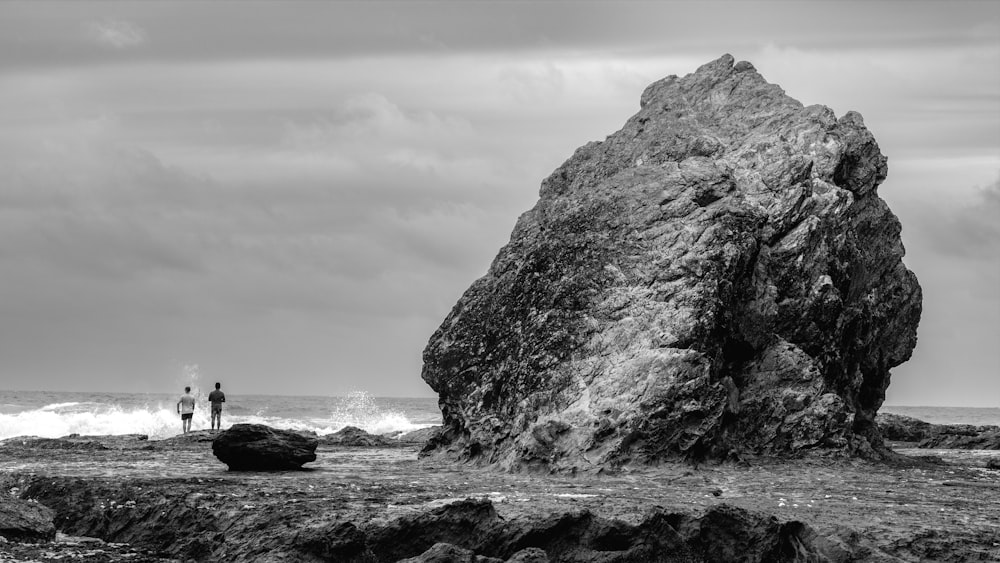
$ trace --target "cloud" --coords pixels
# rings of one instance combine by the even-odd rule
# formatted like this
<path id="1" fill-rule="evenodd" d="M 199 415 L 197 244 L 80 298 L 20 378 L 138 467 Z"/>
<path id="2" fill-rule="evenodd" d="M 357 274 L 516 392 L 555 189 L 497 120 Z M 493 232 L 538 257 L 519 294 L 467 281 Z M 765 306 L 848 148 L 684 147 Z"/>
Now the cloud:
<path id="1" fill-rule="evenodd" d="M 685 74 L 728 50 L 801 100 L 861 111 L 890 159 L 890 176 L 881 192 L 903 221 L 908 260 L 927 289 L 927 311 L 953 303 L 955 286 L 995 296 L 984 280 L 990 238 L 986 195 L 974 205 L 970 186 L 992 182 L 997 164 L 996 73 L 988 73 L 1000 59 L 995 43 L 971 42 L 937 50 L 915 40 L 892 50 L 896 38 L 880 29 L 863 48 L 834 36 L 759 33 L 760 27 L 733 24 L 714 37 L 682 17 L 660 17 L 608 7 L 572 13 L 542 5 L 550 23 L 492 7 L 489 29 L 456 24 L 450 12 L 376 4 L 369 23 L 350 17 L 330 18 L 265 4 L 241 29 L 232 28 L 230 6 L 199 3 L 199 11 L 146 12 L 130 5 L 86 26 L 88 39 L 106 49 L 51 49 L 51 41 L 79 40 L 79 22 L 91 17 L 76 4 L 65 25 L 33 37 L 34 50 L 0 48 L 0 276 L 0 305 L 9 320 L 0 326 L 0 357 L 17 358 L 36 373 L 40 347 L 108 357 L 107 350 L 134 350 L 137 363 L 170 350 L 187 363 L 235 366 L 266 393 L 276 372 L 293 384 L 300 373 L 318 373 L 316 386 L 299 385 L 303 391 L 330 390 L 328 380 L 389 381 L 382 389 L 397 393 L 400 380 L 419 382 L 419 350 L 464 289 L 484 271 L 520 215 L 536 201 L 539 182 L 579 146 L 613 132 L 636 110 L 643 87 L 668 74 Z M 449 47 L 419 47 L 419 36 L 443 40 Z M 706 21 L 718 25 L 717 7 L 700 10 Z M 741 16 L 768 18 L 734 3 Z M 133 19 L 156 31 L 155 45 Z M 782 46 L 758 49 L 763 36 Z M 921 336 L 923 349 L 932 350 L 934 338 Z M 826 12 L 851 19 L 831 3 Z M 798 21 L 816 19 L 811 10 L 803 10 Z M 22 36 L 0 32 L 0 43 Z M 769 19 L 783 29 L 806 29 Z M 330 33 L 332 20 L 346 33 Z M 412 30 L 413 17 L 428 24 Z"/>
<path id="2" fill-rule="evenodd" d="M 919 191 L 909 197 L 897 193 L 891 205 L 903 224 L 903 237 L 907 252 L 904 263 L 915 272 L 923 290 L 923 311 L 918 333 L 918 345 L 911 360 L 893 371 L 894 382 L 889 391 L 890 402 L 896 404 L 918 404 L 991 406 L 989 397 L 995 397 L 1000 390 L 995 374 L 1000 367 L 1000 349 L 995 345 L 1000 339 L 1000 231 L 996 219 L 1000 214 L 1000 179 L 985 186 L 974 187 L 938 185 L 936 193 Z"/>
<path id="3" fill-rule="evenodd" d="M 942 253 L 962 256 L 974 259 L 991 259 L 1000 262 L 1000 204 L 1000 178 L 990 186 L 978 189 L 975 200 L 971 204 L 960 207 L 938 225 L 931 240 L 934 247 Z"/>
<path id="4" fill-rule="evenodd" d="M 919 248 L 921 253 L 940 259 L 972 262 L 967 267 L 984 267 L 986 272 L 994 270 L 1000 261 L 1000 223 L 996 222 L 1000 214 L 1000 178 L 985 186 L 949 189 L 950 195 L 946 199 L 940 195 L 940 187 L 937 197 L 915 197 L 908 199 L 899 198 L 892 204 L 903 219 L 904 237 L 912 241 L 912 247 Z"/>
<path id="5" fill-rule="evenodd" d="M 0 202 L 4 210 L 0 230 L 0 273 L 7 282 L 0 295 L 5 311 L 63 316 L 68 311 L 97 318 L 146 316 L 166 319 L 183 310 L 198 318 L 211 310 L 227 319 L 255 320 L 282 310 L 306 317 L 390 318 L 416 316 L 438 322 L 462 288 L 483 270 L 521 209 L 493 208 L 504 196 L 495 179 L 504 181 L 502 168 L 482 156 L 468 122 L 454 116 L 403 108 L 381 95 L 353 97 L 311 120 L 285 120 L 279 125 L 283 135 L 273 144 L 251 150 L 230 149 L 228 161 L 208 152 L 213 164 L 202 174 L 168 163 L 154 151 L 128 143 L 130 122 L 114 114 L 71 120 L 30 136 L 15 130 L 0 135 Z"/>
<path id="6" fill-rule="evenodd" d="M 146 43 L 148 39 L 147 32 L 135 23 L 118 19 L 105 19 L 100 21 L 89 21 L 84 26 L 88 38 L 102 46 L 117 49 L 124 49 L 134 47 Z"/>

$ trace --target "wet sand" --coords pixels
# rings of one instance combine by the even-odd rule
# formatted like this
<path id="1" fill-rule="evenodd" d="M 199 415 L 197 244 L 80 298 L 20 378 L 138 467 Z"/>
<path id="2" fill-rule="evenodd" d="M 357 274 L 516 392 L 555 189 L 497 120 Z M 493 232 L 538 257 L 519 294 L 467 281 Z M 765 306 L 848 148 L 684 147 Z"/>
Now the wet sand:
<path id="1" fill-rule="evenodd" d="M 746 466 L 669 464 L 602 475 L 548 475 L 514 474 L 417 458 L 418 444 L 390 448 L 319 445 L 317 460 L 304 471 L 264 473 L 232 473 L 212 455 L 210 441 L 108 442 L 108 449 L 39 448 L 9 440 L 0 445 L 0 481 L 4 492 L 23 497 L 30 493 L 57 498 L 83 486 L 92 487 L 81 494 L 96 501 L 78 500 L 57 510 L 57 527 L 70 536 L 97 536 L 111 544 L 68 539 L 47 544 L 0 543 L 0 561 L 54 561 L 57 554 L 76 556 L 75 561 L 216 559 L 221 560 L 302 560 L 283 545 L 303 529 L 318 529 L 338 521 L 367 525 L 417 515 L 465 498 L 488 499 L 502 519 L 510 521 L 585 510 L 602 517 L 638 524 L 652 508 L 698 514 L 719 503 L 773 515 L 781 522 L 796 520 L 808 524 L 820 535 L 842 543 L 853 561 L 1000 561 L 1000 473 L 984 466 L 997 452 L 969 450 L 916 450 L 897 443 L 897 452 L 915 458 L 914 463 L 880 463 L 819 457 L 786 461 L 758 459 Z M 151 518 L 151 507 L 185 507 L 174 522 L 164 509 L 158 527 L 176 526 L 182 534 L 198 535 L 200 524 L 219 532 L 208 544 L 175 549 L 178 538 L 144 529 L 141 520 Z"/>

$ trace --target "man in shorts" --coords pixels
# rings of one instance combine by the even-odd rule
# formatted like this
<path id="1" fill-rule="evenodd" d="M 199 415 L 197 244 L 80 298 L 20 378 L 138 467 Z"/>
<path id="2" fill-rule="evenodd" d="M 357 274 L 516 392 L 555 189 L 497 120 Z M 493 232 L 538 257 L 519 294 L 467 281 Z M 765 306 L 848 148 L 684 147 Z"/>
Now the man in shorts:
<path id="1" fill-rule="evenodd" d="M 190 386 L 185 387 L 185 393 L 180 399 L 177 404 L 177 411 L 181 416 L 183 433 L 188 433 L 191 429 L 191 424 L 195 408 L 195 399 L 190 393 Z"/>
<path id="2" fill-rule="evenodd" d="M 218 382 L 215 383 L 215 390 L 210 393 L 208 397 L 211 404 L 211 426 L 212 430 L 221 430 L 221 421 L 222 405 L 226 400 L 225 395 L 221 390 L 221 384 Z"/>

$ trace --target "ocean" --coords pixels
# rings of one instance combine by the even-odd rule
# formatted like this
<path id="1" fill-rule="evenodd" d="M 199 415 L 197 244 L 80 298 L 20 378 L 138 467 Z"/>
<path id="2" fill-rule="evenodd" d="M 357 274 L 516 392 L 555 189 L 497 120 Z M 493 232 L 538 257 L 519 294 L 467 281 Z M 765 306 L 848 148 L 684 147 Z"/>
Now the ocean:
<path id="1" fill-rule="evenodd" d="M 20 436 L 59 437 L 69 435 L 147 434 L 151 439 L 167 438 L 180 433 L 181 424 L 175 408 L 179 395 L 81 392 L 0 391 L 0 439 Z M 282 428 L 313 431 L 321 435 L 335 432 L 347 426 L 356 426 L 374 434 L 401 433 L 441 424 L 441 415 L 435 398 L 397 398 L 375 397 L 363 392 L 355 392 L 343 397 L 242 395 L 228 392 L 222 420 L 223 429 L 238 423 L 257 423 Z M 937 407 L 933 406 L 884 406 L 880 411 L 908 416 L 939 424 L 1000 425 L 1000 408 Z M 206 391 L 195 390 L 197 406 L 191 429 L 207 429 L 210 425 L 210 414 Z"/>
<path id="2" fill-rule="evenodd" d="M 71 434 L 89 435 L 146 434 L 151 439 L 161 439 L 181 433 L 181 422 L 175 408 L 180 395 L 83 392 L 0 391 L 0 439 L 18 436 L 59 437 Z M 313 431 L 321 435 L 335 432 L 347 426 L 356 426 L 374 434 L 401 433 L 440 424 L 441 417 L 436 398 L 392 398 L 374 397 L 364 392 L 356 392 L 344 397 L 243 395 L 227 392 L 222 419 L 223 430 L 237 423 L 258 423 L 280 428 Z M 210 429 L 210 407 L 207 400 L 208 392 L 195 389 L 196 410 L 191 430 Z"/>

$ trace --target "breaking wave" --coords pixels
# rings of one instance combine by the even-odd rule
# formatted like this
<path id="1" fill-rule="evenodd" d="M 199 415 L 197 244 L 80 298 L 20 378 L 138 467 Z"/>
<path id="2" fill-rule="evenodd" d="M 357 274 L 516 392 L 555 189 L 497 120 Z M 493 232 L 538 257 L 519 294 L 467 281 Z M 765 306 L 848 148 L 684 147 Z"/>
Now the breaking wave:
<path id="1" fill-rule="evenodd" d="M 29 407 L 7 403 L 0 406 L 0 439 L 22 436 L 54 438 L 72 434 L 89 435 L 146 434 L 152 439 L 168 438 L 181 432 L 181 423 L 173 400 L 140 403 L 119 398 L 114 404 L 97 401 L 64 401 Z M 388 408 L 365 392 L 357 392 L 341 398 L 243 397 L 226 405 L 223 415 L 223 429 L 238 423 L 253 423 L 288 429 L 313 431 L 320 435 L 336 432 L 347 426 L 355 426 L 374 434 L 400 434 L 437 424 L 425 413 Z M 194 430 L 210 428 L 210 414 L 208 402 L 199 396 L 192 426 Z"/>

